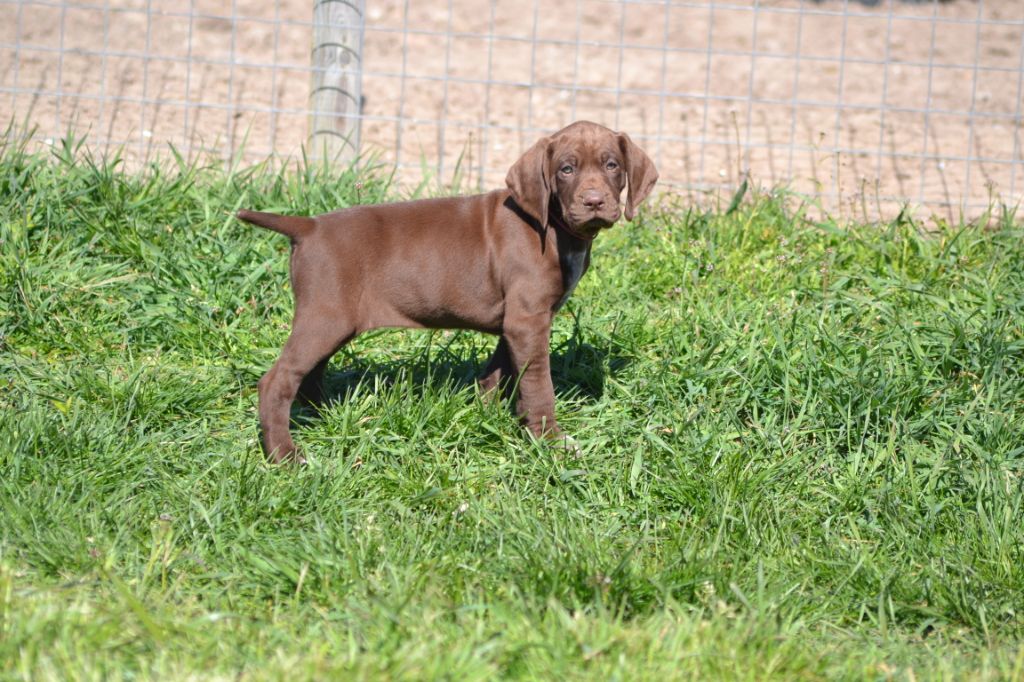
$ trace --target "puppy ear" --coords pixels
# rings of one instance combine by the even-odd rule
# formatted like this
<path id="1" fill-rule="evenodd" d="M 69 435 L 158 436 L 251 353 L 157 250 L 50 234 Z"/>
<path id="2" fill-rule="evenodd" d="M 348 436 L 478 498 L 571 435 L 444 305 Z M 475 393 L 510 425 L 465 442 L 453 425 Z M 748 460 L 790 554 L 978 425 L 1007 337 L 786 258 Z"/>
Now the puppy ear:
<path id="1" fill-rule="evenodd" d="M 624 133 L 619 133 L 619 139 L 620 149 L 624 159 L 625 169 L 628 181 L 628 190 L 625 216 L 626 220 L 632 220 L 635 215 L 637 206 L 646 199 L 652 190 L 658 178 L 658 173 L 654 165 L 644 151 L 631 141 L 628 135 Z"/>
<path id="2" fill-rule="evenodd" d="M 551 190 L 550 158 L 551 140 L 546 136 L 533 145 L 510 169 L 506 178 L 506 183 L 516 203 L 527 213 L 538 220 L 542 227 L 546 228 L 548 224 L 548 212 Z"/>

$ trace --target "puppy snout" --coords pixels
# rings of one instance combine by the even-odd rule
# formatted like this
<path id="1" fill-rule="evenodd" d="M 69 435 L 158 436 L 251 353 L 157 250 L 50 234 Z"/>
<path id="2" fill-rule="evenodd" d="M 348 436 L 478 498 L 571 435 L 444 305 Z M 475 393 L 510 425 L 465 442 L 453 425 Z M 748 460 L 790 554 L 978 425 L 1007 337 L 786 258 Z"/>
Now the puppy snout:
<path id="1" fill-rule="evenodd" d="M 602 209 L 605 204 L 605 194 L 597 190 L 587 190 L 582 193 L 581 198 L 583 206 L 590 210 L 595 211 Z"/>

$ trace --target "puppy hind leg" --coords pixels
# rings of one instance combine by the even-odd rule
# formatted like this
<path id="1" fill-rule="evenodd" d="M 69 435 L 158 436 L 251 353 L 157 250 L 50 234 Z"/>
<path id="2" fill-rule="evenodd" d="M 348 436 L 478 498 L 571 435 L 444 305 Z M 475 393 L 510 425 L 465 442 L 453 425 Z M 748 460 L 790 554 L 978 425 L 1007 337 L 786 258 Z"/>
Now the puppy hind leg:
<path id="1" fill-rule="evenodd" d="M 482 374 L 477 381 L 481 392 L 488 398 L 495 398 L 499 396 L 508 397 L 512 383 L 515 378 L 507 340 L 501 336 Z M 500 388 L 500 393 L 495 390 Z"/>
<path id="2" fill-rule="evenodd" d="M 354 337 L 354 330 L 348 326 L 329 323 L 322 318 L 309 319 L 297 315 L 290 335 L 277 361 L 259 382 L 259 413 L 264 451 L 273 462 L 291 460 L 302 461 L 290 434 L 290 409 L 301 386 L 308 375 L 320 368 L 320 377 L 313 376 L 312 383 L 317 383 L 322 376 L 322 366 L 343 345 Z"/>

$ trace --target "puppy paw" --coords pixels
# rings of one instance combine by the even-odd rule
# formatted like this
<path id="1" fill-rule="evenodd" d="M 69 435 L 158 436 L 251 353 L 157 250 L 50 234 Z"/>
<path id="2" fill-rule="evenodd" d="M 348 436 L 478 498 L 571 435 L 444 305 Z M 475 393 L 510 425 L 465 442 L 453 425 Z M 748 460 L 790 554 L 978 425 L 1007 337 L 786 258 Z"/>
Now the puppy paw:
<path id="1" fill-rule="evenodd" d="M 574 458 L 582 457 L 583 451 L 579 443 L 575 438 L 556 427 L 556 429 L 544 431 L 540 435 L 527 431 L 533 441 L 542 443 L 547 447 L 552 448 L 556 456 L 568 455 Z"/>
<path id="2" fill-rule="evenodd" d="M 559 447 L 568 455 L 574 458 L 578 458 L 583 455 L 583 451 L 578 441 L 573 437 L 565 433 L 561 433 L 553 440 L 553 444 Z"/>
<path id="3" fill-rule="evenodd" d="M 297 447 L 293 446 L 289 448 L 278 448 L 273 450 L 268 456 L 268 460 L 273 464 L 277 465 L 292 464 L 302 466 L 308 464 L 307 459 Z"/>

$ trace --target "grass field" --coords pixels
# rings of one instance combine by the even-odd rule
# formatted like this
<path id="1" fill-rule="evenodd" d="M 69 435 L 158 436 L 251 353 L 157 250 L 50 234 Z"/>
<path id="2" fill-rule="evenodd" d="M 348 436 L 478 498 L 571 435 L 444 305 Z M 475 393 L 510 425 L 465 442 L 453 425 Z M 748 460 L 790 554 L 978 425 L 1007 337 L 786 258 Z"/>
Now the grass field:
<path id="1" fill-rule="evenodd" d="M 1008 215 L 987 229 L 947 226 L 925 237 L 911 219 L 874 227 L 809 221 L 794 200 L 758 195 L 733 211 L 654 210 L 598 239 L 593 268 L 555 324 L 553 366 L 561 423 L 583 446 L 578 457 L 528 441 L 504 406 L 483 404 L 471 383 L 493 341 L 472 333 L 380 332 L 361 337 L 331 363 L 328 386 L 335 399 L 321 416 L 298 412 L 297 438 L 312 461 L 306 468 L 268 466 L 257 448 L 255 383 L 276 357 L 290 322 L 286 240 L 231 219 L 239 205 L 306 213 L 394 197 L 371 173 L 180 168 L 134 176 L 60 152 L 48 158 L 6 149 L 0 160 L 0 676 L 7 679 L 685 679 L 1024 679 L 1024 228 Z"/>

